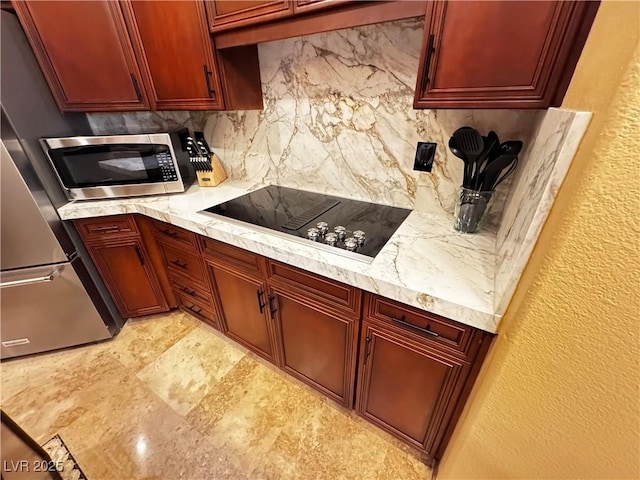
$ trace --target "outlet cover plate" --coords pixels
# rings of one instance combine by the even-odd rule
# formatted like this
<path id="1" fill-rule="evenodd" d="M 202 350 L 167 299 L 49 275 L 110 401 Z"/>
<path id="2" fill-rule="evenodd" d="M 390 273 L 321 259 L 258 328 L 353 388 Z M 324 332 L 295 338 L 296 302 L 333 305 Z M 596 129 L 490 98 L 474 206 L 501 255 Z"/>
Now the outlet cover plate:
<path id="1" fill-rule="evenodd" d="M 419 171 L 430 172 L 432 171 L 433 162 L 435 157 L 436 148 L 437 144 L 429 142 L 418 142 L 416 152 L 413 170 Z"/>

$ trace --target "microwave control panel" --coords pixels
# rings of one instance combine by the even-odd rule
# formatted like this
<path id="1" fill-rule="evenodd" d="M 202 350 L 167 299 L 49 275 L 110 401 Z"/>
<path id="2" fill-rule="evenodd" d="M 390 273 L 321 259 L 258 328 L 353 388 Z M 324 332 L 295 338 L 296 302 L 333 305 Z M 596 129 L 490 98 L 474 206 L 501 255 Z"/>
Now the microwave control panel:
<path id="1" fill-rule="evenodd" d="M 156 158 L 162 175 L 162 179 L 164 182 L 171 181 L 177 181 L 178 179 L 176 170 L 175 165 L 170 153 L 166 152 L 167 153 L 162 153 L 156 154 Z"/>

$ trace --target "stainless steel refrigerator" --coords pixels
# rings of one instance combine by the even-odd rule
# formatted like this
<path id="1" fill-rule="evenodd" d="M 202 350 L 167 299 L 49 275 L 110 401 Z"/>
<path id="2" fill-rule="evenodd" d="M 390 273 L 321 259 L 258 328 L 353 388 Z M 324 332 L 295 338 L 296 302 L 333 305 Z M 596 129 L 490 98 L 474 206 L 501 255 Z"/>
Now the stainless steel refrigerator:
<path id="1" fill-rule="evenodd" d="M 0 170 L 0 263 L 0 359 L 5 359 L 108 339 L 118 332 L 124 322 L 120 316 L 72 224 L 59 219 L 56 208 L 67 202 L 39 144 L 40 137 L 91 134 L 85 115 L 79 114 L 60 114 L 19 24 L 13 14 L 2 10 L 0 30 L 1 65 L 0 92 L 1 115 Z"/>

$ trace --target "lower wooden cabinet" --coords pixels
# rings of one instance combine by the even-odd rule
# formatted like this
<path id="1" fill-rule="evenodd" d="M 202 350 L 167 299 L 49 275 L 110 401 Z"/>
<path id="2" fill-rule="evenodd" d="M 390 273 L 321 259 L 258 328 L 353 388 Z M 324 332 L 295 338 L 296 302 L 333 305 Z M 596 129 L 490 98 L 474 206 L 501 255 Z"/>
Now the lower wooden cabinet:
<path id="1" fill-rule="evenodd" d="M 75 220 L 74 224 L 95 264 L 121 315 L 126 318 L 141 316 L 168 311 L 170 307 L 164 294 L 150 256 L 146 249 L 133 215 L 118 215 Z"/>
<path id="2" fill-rule="evenodd" d="M 294 292 L 271 287 L 270 308 L 276 323 L 277 337 L 281 352 L 281 368 L 296 377 L 349 408 L 353 406 L 353 388 L 354 384 L 358 321 L 310 302 L 303 296 Z"/>
<path id="3" fill-rule="evenodd" d="M 129 317 L 161 312 L 169 308 L 162 291 L 169 289 L 179 307 L 220 330 L 229 337 L 347 408 L 355 407 L 361 416 L 422 452 L 429 463 L 441 457 L 485 356 L 492 336 L 475 328 L 372 294 L 364 293 L 356 288 L 209 238 L 202 237 L 178 227 L 123 215 L 74 221 L 122 315 Z M 163 269 L 157 273 L 166 285 L 161 289 L 155 269 Z"/>
<path id="4" fill-rule="evenodd" d="M 357 411 L 370 421 L 432 456 L 437 442 L 441 439 L 470 370 L 470 365 L 461 360 L 445 355 L 433 348 L 386 330 L 384 326 L 380 326 L 364 321 L 362 328 L 361 356 Z"/>
<path id="5" fill-rule="evenodd" d="M 126 318 L 146 315 L 168 311 L 168 306 L 161 289 L 154 270 L 148 262 L 146 253 L 141 240 L 137 238 L 121 239 L 116 241 L 91 244 L 87 246 L 96 266 L 113 298 L 121 314 Z"/>
<path id="6" fill-rule="evenodd" d="M 224 266 L 208 264 L 220 310 L 220 325 L 223 332 L 249 349 L 275 363 L 277 360 L 273 340 L 272 328 L 269 316 L 269 308 L 266 283 L 261 279 Z"/>

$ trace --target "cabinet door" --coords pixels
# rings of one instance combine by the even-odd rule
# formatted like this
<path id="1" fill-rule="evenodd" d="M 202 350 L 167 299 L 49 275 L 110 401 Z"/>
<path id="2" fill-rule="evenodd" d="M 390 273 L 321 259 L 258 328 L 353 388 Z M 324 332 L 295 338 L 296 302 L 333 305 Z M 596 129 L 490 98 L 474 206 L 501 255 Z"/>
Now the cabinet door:
<path id="1" fill-rule="evenodd" d="M 597 9 L 598 2 L 548 1 L 501 1 L 486 2 L 468 1 L 446 1 L 428 2 L 425 33 L 414 106 L 418 108 L 545 108 L 558 101 L 558 89 L 564 88 L 559 95 L 561 101 L 577 60 L 575 49 L 580 53 L 587 33 L 580 28 L 587 21 L 589 26 L 593 18 L 586 19 L 588 11 Z"/>
<path id="2" fill-rule="evenodd" d="M 148 85 L 153 109 L 161 110 L 176 109 L 219 109 L 223 108 L 219 76 L 213 55 L 214 49 L 208 29 L 204 5 L 201 1 L 152 1 L 145 0 L 123 2 L 123 8 L 129 24 L 129 30 L 141 46 L 137 53 L 141 63 L 147 71 L 150 81 Z"/>
<path id="3" fill-rule="evenodd" d="M 149 106 L 130 40 L 119 3 L 110 1 L 20 1 L 13 4 L 55 99 L 61 111 L 103 111 L 148 110 Z"/>
<path id="4" fill-rule="evenodd" d="M 357 336 L 355 320 L 336 313 L 331 313 L 319 306 L 306 300 L 303 296 L 272 288 L 273 294 L 269 299 L 269 306 L 276 321 L 277 333 L 282 359 L 282 369 L 348 407 L 352 408 L 353 396 L 353 387 L 355 376 L 355 357 Z"/>
<path id="5" fill-rule="evenodd" d="M 209 23 L 211 31 L 217 31 L 245 26 L 285 17 L 291 15 L 293 8 L 293 3 L 289 0 L 248 0 L 244 1 L 230 0 L 208 0 Z"/>
<path id="6" fill-rule="evenodd" d="M 276 361 L 271 324 L 268 317 L 268 306 L 266 286 L 261 279 L 236 271 L 231 268 L 209 265 L 209 268 L 214 285 L 215 294 L 219 305 L 220 314 L 219 322 L 223 332 L 256 353 L 273 362 Z"/>
<path id="7" fill-rule="evenodd" d="M 87 247 L 104 281 L 123 317 L 133 317 L 168 311 L 168 306 L 152 267 L 147 260 L 147 255 L 140 239 L 134 238 L 87 245 Z"/>
<path id="8" fill-rule="evenodd" d="M 370 421 L 427 453 L 433 457 L 454 410 L 456 402 L 460 395 L 470 368 L 468 364 L 393 332 L 364 320 L 362 329 L 360 351 L 359 389 L 357 393 L 357 411 Z"/>

